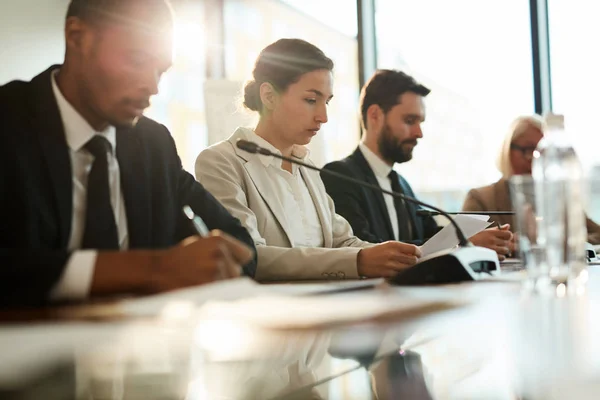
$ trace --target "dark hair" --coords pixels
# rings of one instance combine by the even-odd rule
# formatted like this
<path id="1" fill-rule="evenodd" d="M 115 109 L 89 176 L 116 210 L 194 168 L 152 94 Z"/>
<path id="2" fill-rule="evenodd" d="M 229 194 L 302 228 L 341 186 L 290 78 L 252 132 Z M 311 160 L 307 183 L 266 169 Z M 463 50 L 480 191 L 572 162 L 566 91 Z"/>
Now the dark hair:
<path id="1" fill-rule="evenodd" d="M 172 9 L 169 0 L 71 0 L 67 12 L 66 18 L 77 17 L 90 22 L 97 22 L 105 20 L 118 21 L 137 25 L 146 22 L 150 25 L 157 21 L 139 21 L 129 15 L 123 15 L 127 7 L 137 3 L 148 9 L 163 22 L 172 20 Z"/>
<path id="2" fill-rule="evenodd" d="M 384 70 L 377 70 L 362 89 L 360 99 L 360 107 L 363 126 L 366 130 L 367 118 L 367 110 L 371 105 L 376 104 L 386 113 L 394 106 L 399 104 L 401 95 L 407 92 L 411 92 L 424 97 L 430 93 L 430 89 L 417 82 L 413 77 L 403 72 L 395 70 Z"/>
<path id="3" fill-rule="evenodd" d="M 254 79 L 249 81 L 244 85 L 244 106 L 251 110 L 261 112 L 262 104 L 260 97 L 260 86 L 267 81 L 279 92 L 284 92 L 288 86 L 298 81 L 303 74 L 321 69 L 332 71 L 334 66 L 333 61 L 324 54 L 320 49 L 308 42 L 298 39 L 280 39 L 263 49 L 256 60 L 252 74 Z"/>

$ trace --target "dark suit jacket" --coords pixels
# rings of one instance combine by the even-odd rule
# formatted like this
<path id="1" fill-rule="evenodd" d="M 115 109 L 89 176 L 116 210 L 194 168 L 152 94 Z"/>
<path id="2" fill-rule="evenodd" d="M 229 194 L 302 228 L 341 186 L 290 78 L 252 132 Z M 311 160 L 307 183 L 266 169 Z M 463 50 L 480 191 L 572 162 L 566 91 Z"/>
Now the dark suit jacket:
<path id="1" fill-rule="evenodd" d="M 67 250 L 72 218 L 72 176 L 70 159 L 62 122 L 51 85 L 51 73 L 55 65 L 29 82 L 14 81 L 0 87 L 0 305 L 16 305 L 39 304 L 45 302 L 51 289 L 59 280 L 70 254 Z M 128 222 L 129 244 L 131 249 L 159 249 L 174 245 L 194 232 L 182 213 L 182 206 L 187 203 L 203 218 L 209 229 L 221 229 L 254 248 L 253 241 L 246 230 L 208 191 L 183 169 L 173 140 L 165 126 L 143 117 L 133 129 L 117 129 L 117 158 L 120 166 L 121 182 Z M 245 272 L 253 277 L 255 269 L 255 261 L 245 267 Z"/>
<path id="2" fill-rule="evenodd" d="M 350 183 L 324 173 L 320 173 L 327 191 L 334 201 L 337 213 L 346 218 L 352 227 L 354 234 L 361 239 L 374 243 L 395 240 L 390 219 L 382 193 Z M 327 164 L 324 169 L 338 172 L 374 185 L 379 185 L 374 173 L 358 147 L 354 153 L 342 160 Z M 411 203 L 407 203 L 410 219 L 407 223 L 412 224 L 415 240 L 400 240 L 407 242 L 411 242 L 419 245 L 438 231 L 438 226 L 432 217 L 422 217 L 415 215 L 419 207 Z M 414 192 L 406 180 L 400 176 L 400 184 L 405 194 L 414 198 Z"/>

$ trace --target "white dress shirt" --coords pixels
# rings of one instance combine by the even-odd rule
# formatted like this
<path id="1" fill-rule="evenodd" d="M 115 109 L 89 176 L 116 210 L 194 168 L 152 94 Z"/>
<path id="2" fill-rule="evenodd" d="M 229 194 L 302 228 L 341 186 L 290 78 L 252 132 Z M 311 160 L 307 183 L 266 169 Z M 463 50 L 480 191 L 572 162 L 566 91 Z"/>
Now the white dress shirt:
<path id="1" fill-rule="evenodd" d="M 292 242 L 294 247 L 322 247 L 324 242 L 323 232 L 316 208 L 298 165 L 292 163 L 292 173 L 283 169 L 281 160 L 271 156 L 259 155 L 261 161 L 274 181 L 278 198 L 284 209 L 288 225 L 291 229 Z M 254 136 L 252 140 L 260 146 L 268 149 L 274 153 L 281 154 L 281 152 L 264 139 L 253 132 Z M 292 156 L 302 161 L 308 157 L 308 149 L 303 146 L 293 146 Z"/>
<path id="2" fill-rule="evenodd" d="M 96 250 L 80 250 L 85 226 L 87 183 L 89 174 L 94 158 L 83 146 L 95 135 L 100 135 L 106 138 L 112 146 L 112 153 L 108 155 L 109 182 L 111 197 L 111 202 L 115 216 L 115 221 L 117 226 L 120 248 L 127 249 L 129 245 L 126 215 L 123 197 L 121 190 L 119 167 L 116 156 L 116 129 L 112 126 L 101 132 L 95 131 L 64 97 L 56 84 L 55 71 L 52 75 L 52 89 L 57 102 L 65 133 L 68 146 L 72 170 L 73 202 L 71 230 L 69 240 L 68 249 L 73 252 L 67 263 L 60 280 L 52 290 L 51 298 L 55 300 L 62 299 L 81 299 L 88 296 L 90 288 L 97 254 Z"/>
<path id="3" fill-rule="evenodd" d="M 380 187 L 385 190 L 392 191 L 391 182 L 388 176 L 393 168 L 382 160 L 365 145 L 361 142 L 359 144 L 359 148 L 375 175 Z M 399 230 L 397 214 L 394 203 L 394 197 L 387 194 L 383 194 L 393 231 L 394 236 L 397 240 L 399 236 Z"/>

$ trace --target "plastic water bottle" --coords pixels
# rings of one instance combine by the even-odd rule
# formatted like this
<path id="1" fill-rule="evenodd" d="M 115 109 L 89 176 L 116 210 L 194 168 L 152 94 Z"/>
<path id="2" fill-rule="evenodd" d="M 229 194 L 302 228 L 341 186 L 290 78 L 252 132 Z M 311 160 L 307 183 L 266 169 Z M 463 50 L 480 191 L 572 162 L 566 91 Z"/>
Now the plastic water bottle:
<path id="1" fill-rule="evenodd" d="M 542 262 L 552 282 L 564 283 L 580 277 L 582 271 L 586 270 L 585 246 L 587 238 L 584 205 L 584 176 L 581 164 L 564 129 L 564 119 L 562 115 L 549 114 L 545 118 L 544 137 L 539 143 L 533 158 L 532 173 L 535 184 L 536 207 L 538 212 L 538 242 L 542 248 Z"/>

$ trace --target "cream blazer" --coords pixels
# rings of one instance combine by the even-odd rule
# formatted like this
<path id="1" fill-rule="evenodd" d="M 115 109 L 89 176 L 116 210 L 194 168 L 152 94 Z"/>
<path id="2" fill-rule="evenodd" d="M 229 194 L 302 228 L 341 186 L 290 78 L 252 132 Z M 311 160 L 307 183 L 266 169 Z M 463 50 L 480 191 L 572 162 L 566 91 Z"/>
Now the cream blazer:
<path id="1" fill-rule="evenodd" d="M 318 172 L 303 167 L 299 168 L 316 208 L 323 234 L 324 246 L 316 248 L 293 247 L 283 206 L 275 195 L 274 182 L 270 179 L 267 168 L 262 164 L 257 154 L 251 154 L 237 148 L 235 144 L 239 139 L 252 140 L 253 132 L 246 128 L 238 128 L 231 137 L 202 151 L 197 158 L 195 165 L 196 179 L 224 205 L 232 215 L 239 219 L 252 236 L 257 247 L 258 263 L 255 278 L 260 281 L 311 279 L 358 279 L 357 266 L 357 256 L 360 249 L 373 245 L 355 237 L 349 224 L 345 219 L 335 213 L 333 201 L 327 194 Z"/>

